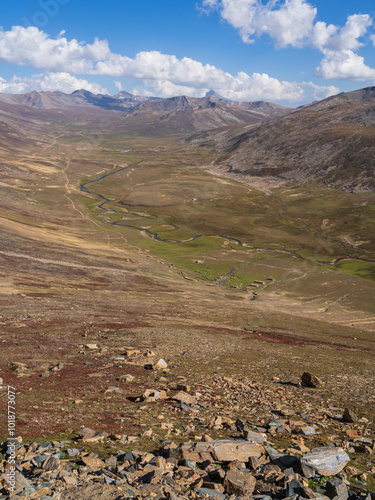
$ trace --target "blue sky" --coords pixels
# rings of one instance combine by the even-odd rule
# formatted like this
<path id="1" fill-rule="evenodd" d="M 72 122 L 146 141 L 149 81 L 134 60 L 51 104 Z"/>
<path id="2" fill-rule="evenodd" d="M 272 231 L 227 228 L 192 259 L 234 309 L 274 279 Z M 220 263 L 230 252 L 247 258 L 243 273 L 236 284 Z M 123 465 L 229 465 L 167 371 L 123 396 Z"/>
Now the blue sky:
<path id="1" fill-rule="evenodd" d="M 15 0 L 0 5 L 0 92 L 20 93 L 34 90 L 60 90 L 68 93 L 83 87 L 91 91 L 113 94 L 122 89 L 135 93 L 165 97 L 180 95 L 202 96 L 211 88 L 233 100 L 267 100 L 295 106 L 340 92 L 375 85 L 375 12 L 372 0 L 332 0 L 328 1 L 286 0 L 112 0 L 87 2 L 83 0 Z"/>

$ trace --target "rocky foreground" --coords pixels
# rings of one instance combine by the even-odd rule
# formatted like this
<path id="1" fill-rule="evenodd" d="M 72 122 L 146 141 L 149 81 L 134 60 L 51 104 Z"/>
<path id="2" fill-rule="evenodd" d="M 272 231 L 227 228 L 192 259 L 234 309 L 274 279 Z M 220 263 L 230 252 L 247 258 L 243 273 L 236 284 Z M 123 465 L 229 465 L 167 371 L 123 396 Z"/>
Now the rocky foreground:
<path id="1" fill-rule="evenodd" d="M 1 464 L 1 499 L 17 497 L 48 500 L 89 499 L 122 499 L 131 498 L 183 500 L 188 499 L 255 499 L 259 500 L 280 499 L 375 499 L 375 435 L 372 422 L 367 418 L 359 416 L 350 408 L 326 407 L 310 404 L 325 384 L 311 373 L 305 372 L 299 383 L 292 387 L 306 398 L 305 410 L 299 407 L 300 401 L 292 400 L 290 393 L 284 390 L 282 381 L 274 380 L 282 386 L 277 404 L 270 402 L 271 391 L 246 380 L 239 381 L 216 376 L 215 388 L 222 396 L 212 396 L 210 387 L 201 385 L 199 391 L 182 382 L 169 384 L 163 389 L 148 389 L 136 399 L 139 404 L 139 415 L 161 403 L 158 412 L 160 426 L 151 427 L 139 435 L 117 435 L 84 427 L 75 432 L 69 440 L 25 444 L 19 439 L 2 443 L 3 460 Z M 161 384 L 168 371 L 167 364 L 162 360 L 152 366 Z M 236 417 L 250 402 L 257 411 L 247 411 L 247 417 Z M 13 478 L 9 475 L 13 458 L 15 463 Z M 131 384 L 133 376 L 127 375 L 126 382 Z M 161 428 L 165 431 L 163 439 L 158 434 Z"/>

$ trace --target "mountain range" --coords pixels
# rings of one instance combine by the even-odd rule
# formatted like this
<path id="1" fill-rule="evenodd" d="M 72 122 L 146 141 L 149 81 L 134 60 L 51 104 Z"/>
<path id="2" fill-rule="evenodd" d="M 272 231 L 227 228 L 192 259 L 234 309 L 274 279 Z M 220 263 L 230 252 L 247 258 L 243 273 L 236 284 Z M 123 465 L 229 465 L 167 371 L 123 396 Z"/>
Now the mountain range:
<path id="1" fill-rule="evenodd" d="M 284 116 L 279 116 L 266 123 L 229 128 L 196 135 L 189 139 L 193 142 L 216 147 L 220 155 L 216 163 L 234 175 L 257 177 L 270 177 L 301 182 L 310 181 L 320 181 L 328 186 L 349 191 L 366 191 L 375 189 L 375 86 L 351 92 L 340 94 L 296 110 Z"/>
<path id="2" fill-rule="evenodd" d="M 213 91 L 207 93 L 204 98 L 194 98 L 183 96 L 162 99 L 134 95 L 123 91 L 114 96 L 102 95 L 97 95 L 85 90 L 79 90 L 69 94 L 58 92 L 33 92 L 15 95 L 7 94 L 0 94 L 0 110 L 7 110 L 6 105 L 14 106 L 14 114 L 32 115 L 36 118 L 46 119 L 71 114 L 87 118 L 107 117 L 114 116 L 121 118 L 124 131 L 141 135 L 166 135 L 187 134 L 212 128 L 245 123 L 257 123 L 261 121 L 288 113 L 291 109 L 263 101 L 258 101 L 253 103 L 230 101 L 221 97 Z"/>

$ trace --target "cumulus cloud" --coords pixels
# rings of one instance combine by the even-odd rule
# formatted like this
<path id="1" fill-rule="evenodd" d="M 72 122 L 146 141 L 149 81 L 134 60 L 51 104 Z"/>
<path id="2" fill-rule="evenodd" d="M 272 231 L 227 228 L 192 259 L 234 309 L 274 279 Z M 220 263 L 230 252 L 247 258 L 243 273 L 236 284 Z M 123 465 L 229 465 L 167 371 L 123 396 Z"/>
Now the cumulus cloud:
<path id="1" fill-rule="evenodd" d="M 0 77 L 0 92 L 9 93 L 25 93 L 33 90 L 42 91 L 54 91 L 58 90 L 66 93 L 70 93 L 76 90 L 84 89 L 94 93 L 99 93 L 108 94 L 107 90 L 95 83 L 88 82 L 87 80 L 77 78 L 67 73 L 60 72 L 56 73 L 38 74 L 31 77 L 20 77 L 14 76 L 11 80 L 7 81 L 3 78 Z"/>
<path id="2" fill-rule="evenodd" d="M 318 10 L 305 0 L 284 0 L 284 2 L 270 0 L 264 4 L 257 0 L 203 0 L 203 6 L 218 9 L 222 18 L 238 30 L 245 42 L 254 41 L 249 37 L 254 36 L 260 37 L 265 33 L 275 40 L 278 47 L 285 47 L 289 45 L 293 47 L 311 46 L 315 48 L 336 50 L 357 49 L 361 45 L 358 39 L 366 34 L 368 27 L 372 25 L 372 18 L 367 14 L 349 16 L 346 25 L 341 27 L 319 21 L 314 23 Z"/>
<path id="3" fill-rule="evenodd" d="M 42 70 L 53 71 L 63 71 L 78 74 L 83 74 L 88 73 L 92 70 L 93 62 L 104 59 L 109 56 L 110 52 L 107 41 L 95 39 L 94 43 L 90 44 L 73 39 L 69 41 L 65 37 L 61 36 L 63 32 L 55 39 L 51 38 L 44 32 L 35 27 L 30 27 L 14 26 L 8 31 L 0 30 L 0 60 L 4 62 L 20 65 L 30 65 L 35 68 Z"/>
<path id="4" fill-rule="evenodd" d="M 220 10 L 220 14 L 224 20 L 239 30 L 242 40 L 246 43 L 250 43 L 254 41 L 251 37 L 255 36 L 259 37 L 264 34 L 268 35 L 275 40 L 278 47 L 295 46 L 302 46 L 311 32 L 313 27 L 313 23 L 317 13 L 317 10 L 304 0 L 286 0 L 282 3 L 271 0 L 263 4 L 258 0 L 222 0 L 214 2 L 211 0 L 203 0 L 203 7 L 216 8 Z"/>
<path id="5" fill-rule="evenodd" d="M 310 81 L 310 82 L 306 83 L 307 86 L 312 88 L 313 90 L 313 95 L 314 99 L 319 100 L 327 98 L 331 96 L 336 95 L 340 92 L 339 88 L 333 85 L 327 86 L 321 86 L 317 85 Z"/>
<path id="6" fill-rule="evenodd" d="M 358 49 L 362 45 L 358 39 L 366 34 L 368 27 L 372 25 L 372 20 L 370 16 L 366 14 L 367 15 L 355 15 L 349 16 L 345 26 L 340 28 L 334 25 L 328 25 L 323 22 L 317 22 L 314 26 L 310 39 L 310 45 L 321 50 L 333 50 L 337 51 Z"/>
<path id="7" fill-rule="evenodd" d="M 320 50 L 325 57 L 315 72 L 325 78 L 343 78 L 361 80 L 372 78 L 373 70 L 365 64 L 363 58 L 353 52 L 359 49 L 362 45 L 360 39 L 365 36 L 373 21 L 369 14 L 357 14 L 348 16 L 346 24 L 341 27 L 321 21 L 315 22 L 318 10 L 305 0 L 269 0 L 264 4 L 258 0 L 203 0 L 201 5 L 209 10 L 217 9 L 220 13 L 221 17 L 238 30 L 244 43 L 253 43 L 255 37 L 267 35 L 274 40 L 277 47 L 282 48 L 289 46 L 298 48 L 309 47 Z M 375 47 L 375 35 L 370 35 L 370 39 Z"/>
<path id="8" fill-rule="evenodd" d="M 327 79 L 335 78 L 340 79 L 348 79 L 362 81 L 375 80 L 375 70 L 366 65 L 363 57 L 350 50 L 335 51 L 325 50 L 324 53 L 325 57 L 324 58 L 316 70 L 317 75 Z"/>
<path id="9" fill-rule="evenodd" d="M 304 88 L 295 82 L 280 81 L 265 74 L 253 73 L 251 76 L 241 71 L 234 77 L 228 74 L 227 78 L 220 82 L 210 81 L 206 81 L 204 86 L 199 88 L 189 85 L 176 84 L 168 80 L 145 80 L 145 86 L 141 89 L 135 89 L 135 93 L 151 94 L 161 97 L 169 97 L 177 95 L 187 95 L 197 97 L 203 97 L 208 91 L 212 89 L 232 100 L 241 100 L 245 101 L 262 100 L 274 100 L 278 101 L 285 100 L 291 102 L 300 102 L 304 97 Z"/>

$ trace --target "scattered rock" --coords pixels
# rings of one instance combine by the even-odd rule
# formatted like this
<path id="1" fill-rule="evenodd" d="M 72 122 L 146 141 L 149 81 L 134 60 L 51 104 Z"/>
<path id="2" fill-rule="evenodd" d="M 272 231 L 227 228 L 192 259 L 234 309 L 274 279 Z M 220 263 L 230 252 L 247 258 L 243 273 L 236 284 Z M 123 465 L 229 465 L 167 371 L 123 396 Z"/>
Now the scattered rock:
<path id="1" fill-rule="evenodd" d="M 189 460 L 193 460 L 199 463 L 209 460 L 212 462 L 221 462 L 228 463 L 237 460 L 248 462 L 251 457 L 259 458 L 265 450 L 262 446 L 256 443 L 251 443 L 247 441 L 227 440 L 213 440 L 208 442 L 188 443 L 183 443 L 179 448 L 178 453 L 179 459 Z"/>
<path id="2" fill-rule="evenodd" d="M 168 364 L 162 359 L 158 359 L 160 360 L 156 363 L 152 365 L 153 370 L 162 370 L 167 368 L 168 366 Z"/>
<path id="3" fill-rule="evenodd" d="M 316 429 L 314 427 L 310 426 L 305 426 L 301 428 L 301 432 L 305 435 L 307 436 L 311 436 L 316 434 Z"/>
<path id="4" fill-rule="evenodd" d="M 345 500 L 349 497 L 347 487 L 344 481 L 338 477 L 334 477 L 334 478 L 329 479 L 326 484 L 326 492 L 327 496 L 331 499 L 333 499 L 336 497 L 340 500 Z"/>
<path id="5" fill-rule="evenodd" d="M 314 375 L 309 372 L 304 372 L 301 378 L 302 380 L 302 384 L 308 387 L 317 388 L 325 387 L 324 386 L 324 382 L 316 376 Z"/>
<path id="6" fill-rule="evenodd" d="M 89 428 L 83 428 L 78 431 L 78 436 L 81 438 L 82 442 L 95 443 L 96 443 L 103 440 L 104 438 L 108 437 L 109 434 L 104 431 L 99 432 L 95 432 L 95 431 Z"/>
<path id="7" fill-rule="evenodd" d="M 247 440 L 251 442 L 254 442 L 259 444 L 263 444 L 266 440 L 266 438 L 262 435 L 256 432 L 245 430 L 243 433 L 243 437 Z"/>
<path id="8" fill-rule="evenodd" d="M 120 381 L 127 382 L 133 382 L 135 379 L 135 377 L 130 374 L 126 374 L 121 376 L 120 376 L 118 380 Z"/>
<path id="9" fill-rule="evenodd" d="M 178 401 L 187 405 L 192 405 L 196 404 L 196 399 L 192 396 L 189 394 L 182 391 L 181 391 L 177 393 L 179 394 L 174 395 L 173 398 L 174 400 Z"/>
<path id="10" fill-rule="evenodd" d="M 27 367 L 26 364 L 18 362 L 12 362 L 10 365 L 10 369 L 15 372 L 18 373 L 20 373 L 26 371 Z"/>
<path id="11" fill-rule="evenodd" d="M 344 412 L 343 417 L 344 422 L 353 423 L 359 422 L 358 421 L 358 416 L 351 410 L 349 408 L 345 408 Z"/>
<path id="12" fill-rule="evenodd" d="M 115 392 L 120 392 L 120 388 L 118 387 L 112 386 L 110 387 L 105 390 L 105 394 Z"/>
<path id="13" fill-rule="evenodd" d="M 58 469 L 58 468 L 60 464 L 60 460 L 52 456 L 50 456 L 44 461 L 42 466 L 43 470 L 48 471 L 52 471 Z"/>
<path id="14" fill-rule="evenodd" d="M 84 457 L 82 457 L 82 461 L 83 461 L 85 465 L 93 469 L 105 468 L 105 463 L 100 459 L 91 455 L 88 456 Z"/>
<path id="15" fill-rule="evenodd" d="M 233 494 L 237 496 L 250 495 L 253 493 L 255 487 L 256 481 L 255 477 L 249 473 L 238 471 L 240 470 L 230 469 L 226 474 L 224 481 L 224 487 L 227 494 Z"/>

